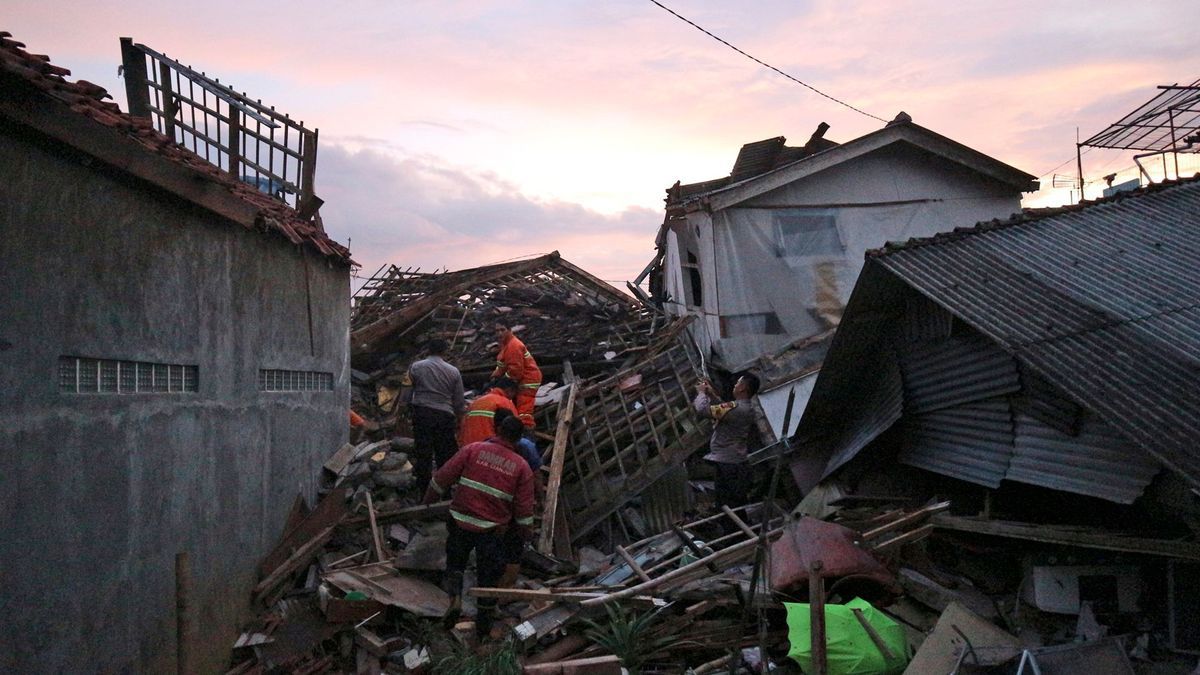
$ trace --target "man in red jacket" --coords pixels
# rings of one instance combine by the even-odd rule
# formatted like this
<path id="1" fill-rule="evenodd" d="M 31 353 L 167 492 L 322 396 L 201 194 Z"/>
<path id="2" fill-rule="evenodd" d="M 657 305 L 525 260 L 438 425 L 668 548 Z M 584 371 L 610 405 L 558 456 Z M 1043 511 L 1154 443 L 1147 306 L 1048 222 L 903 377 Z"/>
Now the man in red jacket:
<path id="1" fill-rule="evenodd" d="M 532 537 L 534 498 L 534 480 L 529 465 L 514 449 L 525 428 L 516 417 L 509 417 L 500 424 L 495 437 L 465 446 L 444 466 L 435 473 L 424 498 L 424 504 L 432 503 L 454 486 L 450 510 L 451 522 L 446 548 L 447 563 L 444 587 L 452 599 L 451 613 L 456 614 L 460 605 L 464 573 L 471 550 L 476 550 L 478 584 L 483 587 L 495 587 L 501 578 L 505 562 L 504 535 L 512 526 L 525 541 Z M 489 635 L 494 621 L 496 598 L 479 598 L 475 632 L 482 640 Z"/>
<path id="2" fill-rule="evenodd" d="M 531 429 L 535 426 L 533 416 L 536 393 L 542 382 L 542 375 L 536 361 L 521 340 L 515 336 L 506 323 L 496 322 L 495 329 L 499 345 L 496 367 L 492 374 L 493 379 L 504 375 L 518 383 L 518 392 L 515 402 L 518 414 L 525 427 Z"/>

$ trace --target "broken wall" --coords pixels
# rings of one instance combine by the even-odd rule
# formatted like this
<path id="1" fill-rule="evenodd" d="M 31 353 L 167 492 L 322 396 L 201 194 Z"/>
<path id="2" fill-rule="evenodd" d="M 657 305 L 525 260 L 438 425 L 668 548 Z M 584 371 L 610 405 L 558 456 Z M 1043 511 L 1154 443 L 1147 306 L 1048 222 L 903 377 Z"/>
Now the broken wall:
<path id="1" fill-rule="evenodd" d="M 0 580 L 5 598 L 0 624 L 7 648 L 0 650 L 0 670 L 7 672 L 174 672 L 175 644 L 174 555 L 186 550 L 191 560 L 193 649 L 200 673 L 222 668 L 260 557 L 277 539 L 297 490 L 313 497 L 318 466 L 346 437 L 349 271 L 284 242 L 278 235 L 248 231 L 57 146 L 30 139 L 29 134 L 0 121 L 0 284 L 0 442 L 6 464 L 0 474 L 0 512 L 5 513 L 0 538 Z M 61 357 L 192 367 L 196 392 L 72 393 L 75 381 L 60 380 Z M 263 369 L 328 373 L 331 387 L 321 391 L 263 392 L 258 382 Z"/>

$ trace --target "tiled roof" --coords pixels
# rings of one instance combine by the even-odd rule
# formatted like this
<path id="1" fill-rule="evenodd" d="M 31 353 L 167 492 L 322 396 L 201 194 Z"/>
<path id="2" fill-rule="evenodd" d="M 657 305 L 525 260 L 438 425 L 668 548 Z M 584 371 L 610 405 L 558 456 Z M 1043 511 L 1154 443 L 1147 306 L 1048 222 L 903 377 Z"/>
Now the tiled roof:
<path id="1" fill-rule="evenodd" d="M 72 82 L 66 79 L 71 71 L 52 64 L 48 56 L 33 54 L 25 51 L 23 43 L 12 40 L 11 33 L 0 31 L 0 74 L 21 80 L 43 93 L 47 100 L 47 106 L 60 105 L 62 114 L 73 114 L 88 118 L 100 125 L 117 131 L 137 143 L 147 152 L 170 160 L 202 175 L 206 179 L 227 189 L 231 196 L 247 203 L 257 210 L 256 218 L 245 226 L 280 233 L 294 244 L 306 246 L 325 256 L 348 263 L 352 262 L 348 248 L 332 240 L 314 223 L 302 219 L 287 205 L 238 180 L 156 130 L 148 119 L 136 118 L 121 111 L 117 104 L 104 99 L 112 98 L 104 88 L 84 80 Z"/>
<path id="2" fill-rule="evenodd" d="M 1092 203 L 990 222 L 876 251 L 866 266 L 880 266 L 1016 356 L 1022 364 L 1058 386 L 1077 403 L 1101 415 L 1127 437 L 1200 486 L 1200 310 L 1200 177 L 1153 186 Z"/>
<path id="3" fill-rule="evenodd" d="M 838 146 L 836 142 L 822 138 L 829 125 L 822 124 L 804 146 L 795 147 L 786 145 L 786 138 L 782 136 L 744 144 L 740 150 L 729 176 L 712 180 L 683 185 L 678 184 L 667 190 L 668 195 L 667 202 L 669 206 L 681 203 L 691 197 L 707 193 L 779 168 L 795 162 L 817 153 Z"/>

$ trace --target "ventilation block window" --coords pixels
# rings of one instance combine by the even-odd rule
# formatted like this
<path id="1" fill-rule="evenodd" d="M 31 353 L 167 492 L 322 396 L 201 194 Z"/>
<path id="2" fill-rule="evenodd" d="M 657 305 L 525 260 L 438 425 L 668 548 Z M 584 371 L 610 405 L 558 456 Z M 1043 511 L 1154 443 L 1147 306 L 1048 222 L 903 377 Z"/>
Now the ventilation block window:
<path id="1" fill-rule="evenodd" d="M 326 372 L 286 370 L 281 369 L 261 369 L 259 373 L 258 384 L 259 391 L 270 392 L 327 391 L 333 391 L 333 374 Z"/>
<path id="2" fill-rule="evenodd" d="M 73 394 L 135 394 L 158 393 L 193 393 L 198 391 L 198 366 L 193 365 L 171 364 L 88 358 L 72 356 L 61 356 L 59 360 L 58 389 L 60 393 Z"/>

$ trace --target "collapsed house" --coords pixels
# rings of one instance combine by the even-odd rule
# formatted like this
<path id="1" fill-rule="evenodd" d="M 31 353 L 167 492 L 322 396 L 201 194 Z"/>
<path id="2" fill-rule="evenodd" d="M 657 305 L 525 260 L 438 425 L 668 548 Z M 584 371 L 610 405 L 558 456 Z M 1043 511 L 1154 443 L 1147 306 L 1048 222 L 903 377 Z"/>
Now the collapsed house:
<path id="1" fill-rule="evenodd" d="M 237 601 L 254 582 L 252 567 L 278 534 L 297 489 L 315 497 L 314 465 L 345 438 L 348 359 L 345 338 L 350 261 L 348 250 L 329 239 L 316 220 L 250 185 L 191 149 L 193 136 L 179 128 L 163 134 L 160 119 L 123 113 L 94 83 L 67 80 L 69 73 L 0 32 L 0 240 L 0 381 L 0 440 L 8 459 L 0 478 L 6 647 L 0 654 L 0 670 L 7 672 L 172 672 L 178 653 L 189 653 L 192 672 L 214 672 L 228 656 L 226 645 L 247 605 Z M 201 76 L 167 61 L 154 61 L 155 80 L 168 73 L 175 88 Z M 226 117 L 274 115 L 273 111 L 208 99 Z M 177 644 L 177 603 L 185 603 L 191 627 Z M 157 95 L 157 109 L 184 105 L 186 98 Z M 130 44 L 145 73 L 150 50 Z"/>
<path id="2" fill-rule="evenodd" d="M 651 522 L 659 525 L 681 516 L 689 505 L 686 475 L 679 468 L 707 441 L 707 432 L 691 411 L 690 402 L 701 368 L 683 321 L 663 316 L 553 253 L 527 260 L 452 272 L 428 273 L 388 266 L 368 280 L 356 296 L 351 335 L 356 410 L 384 427 L 405 430 L 397 395 L 402 376 L 428 339 L 443 338 L 451 345 L 446 357 L 460 369 L 467 387 L 481 388 L 494 368 L 496 347 L 490 327 L 501 319 L 514 329 L 538 361 L 545 379 L 536 412 L 552 487 L 542 551 L 569 554 L 571 546 L 604 524 L 607 538 L 631 541 L 644 535 L 647 526 L 639 515 L 625 513 L 621 508 L 649 491 Z M 650 490 L 661 479 L 670 490 Z"/>
<path id="3" fill-rule="evenodd" d="M 801 407 L 860 270 L 864 251 L 891 241 L 931 235 L 951 224 L 968 224 L 1020 212 L 1021 193 L 1038 189 L 1035 177 L 914 123 L 908 115 L 902 113 L 881 129 L 840 145 L 823 137 L 829 125 L 822 124 L 803 147 L 788 147 L 783 136 L 743 145 L 727 178 L 669 188 L 665 217 L 656 241 L 657 256 L 646 272 L 653 297 L 641 294 L 671 314 L 696 316 L 692 334 L 704 358 L 731 372 L 754 368 L 763 375 L 764 388 L 759 398 L 778 435 L 789 391 L 797 389 Z"/>
<path id="4" fill-rule="evenodd" d="M 929 554 L 970 577 L 1008 609 L 1007 627 L 1015 634 L 1032 624 L 1015 619 L 1023 605 L 1065 618 L 1070 627 L 1049 637 L 1059 641 L 1109 632 L 1152 636 L 1151 645 L 1189 651 L 1197 650 L 1192 575 L 1200 555 L 1199 463 L 1195 450 L 1200 439 L 1200 348 L 1195 301 L 1200 291 L 1194 271 L 1200 262 L 1194 231 L 1200 219 L 1200 179 L 1154 185 L 1107 200 L 1033 212 L 870 252 L 793 440 L 792 474 L 813 499 L 923 499 L 933 495 L 953 500 L 953 511 L 933 518 L 937 536 Z"/>

